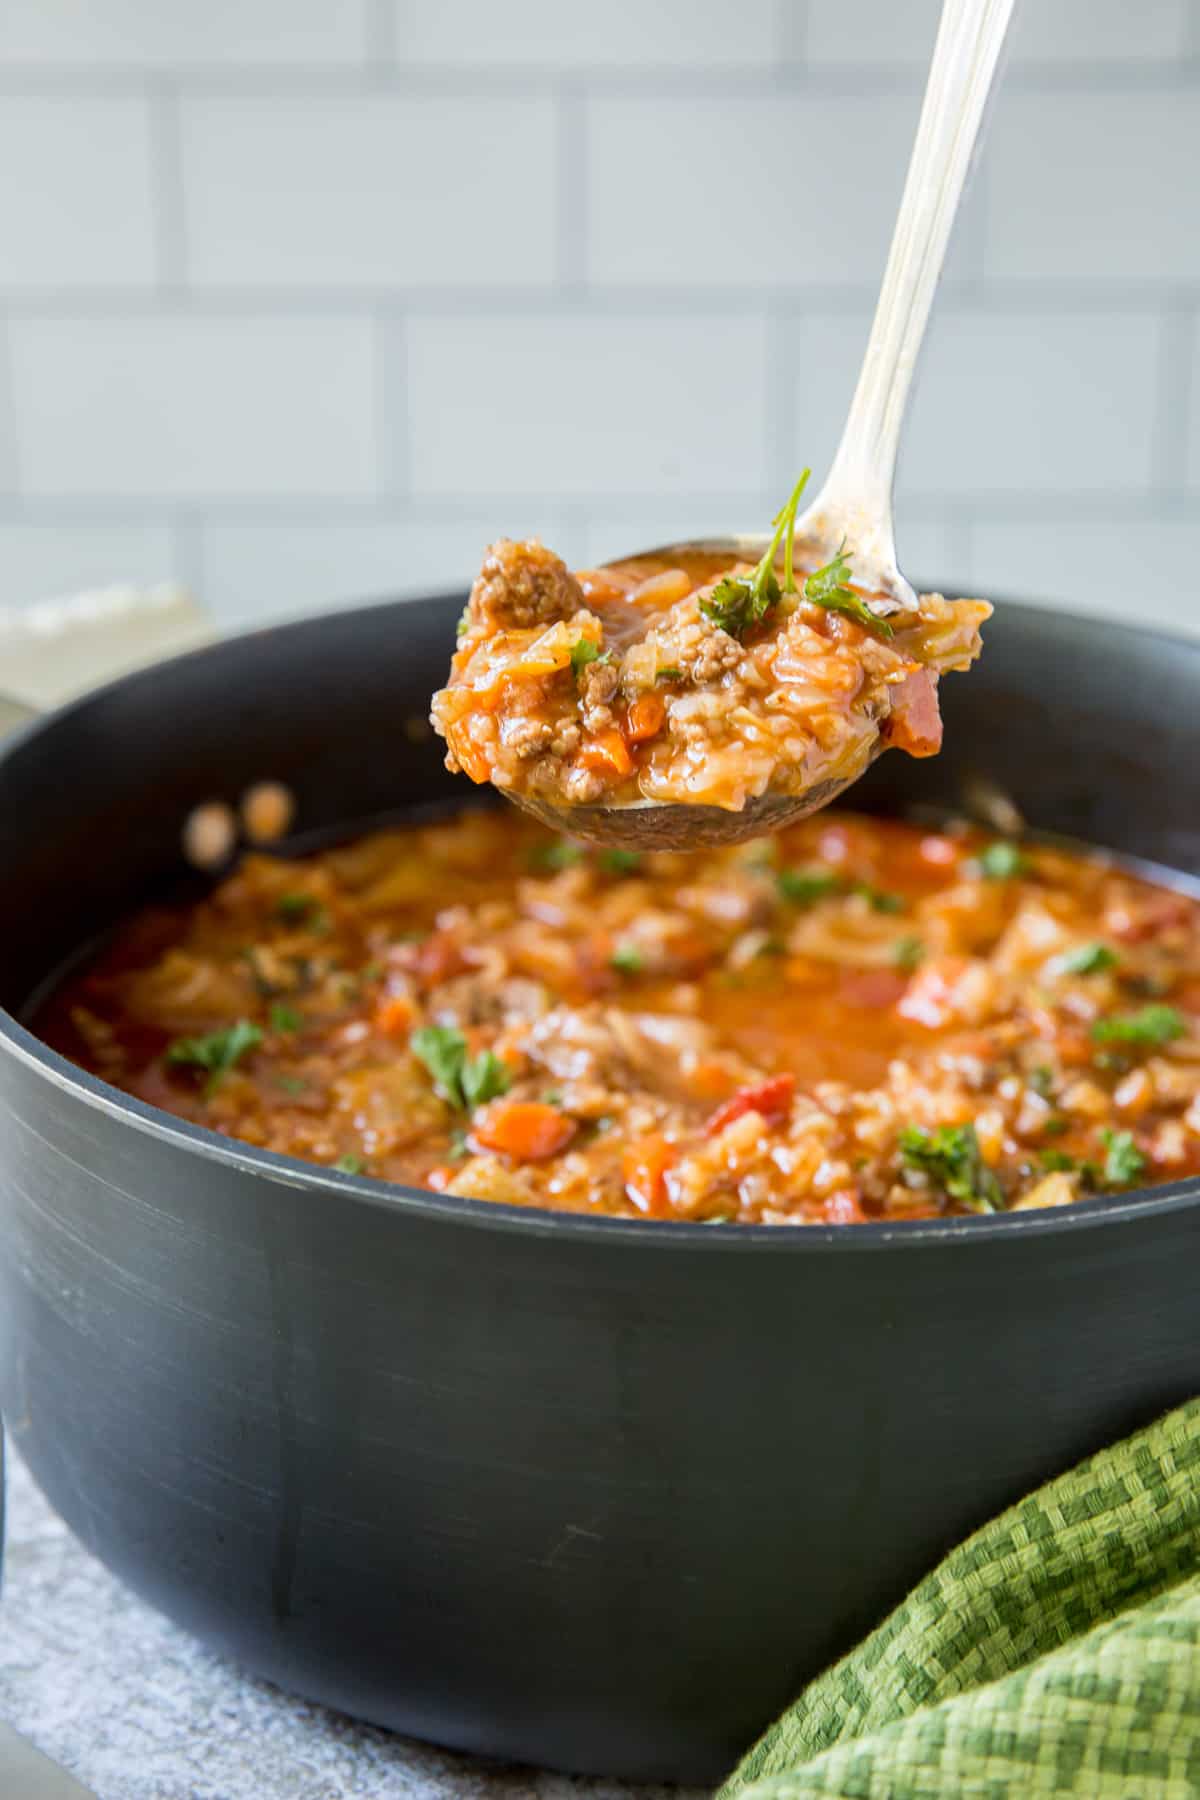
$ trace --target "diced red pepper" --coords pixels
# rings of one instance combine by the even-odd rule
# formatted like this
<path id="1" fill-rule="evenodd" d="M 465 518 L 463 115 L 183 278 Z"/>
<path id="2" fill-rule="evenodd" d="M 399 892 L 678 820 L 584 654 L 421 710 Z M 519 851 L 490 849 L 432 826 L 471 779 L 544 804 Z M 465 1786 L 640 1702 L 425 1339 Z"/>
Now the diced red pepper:
<path id="1" fill-rule="evenodd" d="M 779 1119 L 790 1110 L 795 1090 L 795 1076 L 785 1072 L 756 1085 L 749 1085 L 738 1090 L 712 1114 L 705 1126 L 706 1135 L 715 1135 L 744 1114 L 754 1111 L 769 1120 Z"/>

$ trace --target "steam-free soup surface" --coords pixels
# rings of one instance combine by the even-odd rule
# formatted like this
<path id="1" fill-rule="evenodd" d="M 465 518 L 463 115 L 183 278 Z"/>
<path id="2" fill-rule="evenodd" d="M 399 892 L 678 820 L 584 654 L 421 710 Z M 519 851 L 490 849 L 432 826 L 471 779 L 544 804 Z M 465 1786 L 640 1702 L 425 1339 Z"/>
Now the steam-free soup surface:
<path id="1" fill-rule="evenodd" d="M 1139 881 L 1098 859 L 829 811 L 772 840 L 697 856 L 585 850 L 503 812 L 382 833 L 302 861 L 253 855 L 197 906 L 143 913 L 46 1007 L 38 1029 L 68 1056 L 139 1099 L 230 1136 L 320 1165 L 492 1201 L 595 1213 L 721 1223 L 851 1222 L 1056 1205 L 1200 1172 L 1200 911 L 1191 897 Z"/>

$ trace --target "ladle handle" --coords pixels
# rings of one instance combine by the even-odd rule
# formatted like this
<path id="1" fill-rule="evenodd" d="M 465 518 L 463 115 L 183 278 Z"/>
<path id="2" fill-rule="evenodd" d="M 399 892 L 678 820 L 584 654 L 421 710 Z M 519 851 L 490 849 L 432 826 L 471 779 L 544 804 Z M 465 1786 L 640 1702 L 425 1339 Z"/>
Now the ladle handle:
<path id="1" fill-rule="evenodd" d="M 891 502 L 898 448 L 912 377 L 1015 0 L 944 0 L 932 61 L 910 165 L 866 353 L 843 435 L 819 503 L 824 510 L 873 518 L 891 546 Z"/>

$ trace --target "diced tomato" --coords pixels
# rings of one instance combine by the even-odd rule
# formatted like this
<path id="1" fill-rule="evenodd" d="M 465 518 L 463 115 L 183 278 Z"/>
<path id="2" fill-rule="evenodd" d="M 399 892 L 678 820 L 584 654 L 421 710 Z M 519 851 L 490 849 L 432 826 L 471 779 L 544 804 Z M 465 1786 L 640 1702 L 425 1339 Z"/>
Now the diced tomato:
<path id="1" fill-rule="evenodd" d="M 457 939 L 449 934 L 436 931 L 417 947 L 414 959 L 416 970 L 422 982 L 430 986 L 436 986 L 463 972 L 467 964 Z"/>
<path id="2" fill-rule="evenodd" d="M 844 1189 L 836 1191 L 825 1200 L 824 1211 L 827 1221 L 836 1224 L 848 1224 L 865 1222 L 867 1216 L 863 1210 L 856 1191 Z"/>
<path id="3" fill-rule="evenodd" d="M 575 1120 L 557 1108 L 545 1103 L 511 1101 L 493 1105 L 480 1115 L 473 1127 L 472 1136 L 485 1147 L 503 1153 L 518 1161 L 545 1160 L 560 1151 L 575 1133 Z"/>
<path id="4" fill-rule="evenodd" d="M 872 1010 L 886 1010 L 894 1006 L 905 992 L 908 984 L 907 978 L 901 972 L 885 969 L 854 972 L 843 978 L 838 996 L 848 1004 Z"/>
<path id="5" fill-rule="evenodd" d="M 602 732 L 583 747 L 578 757 L 584 767 L 619 776 L 627 775 L 632 772 L 634 764 L 625 740 L 617 729 L 613 728 Z"/>
<path id="6" fill-rule="evenodd" d="M 659 695 L 651 691 L 639 695 L 629 706 L 624 729 L 627 742 L 636 743 L 650 740 L 660 731 L 665 721 L 666 713 L 665 703 Z"/>
<path id="7" fill-rule="evenodd" d="M 1143 942 L 1169 929 L 1186 925 L 1192 919 L 1195 902 L 1181 894 L 1162 892 L 1141 898 L 1130 906 L 1113 907 L 1109 910 L 1105 922 L 1110 933 L 1121 941 L 1131 943 Z"/>
<path id="8" fill-rule="evenodd" d="M 927 757 L 937 754 L 941 747 L 943 729 L 937 699 L 936 677 L 923 668 L 891 687 L 891 712 L 883 733 L 888 743 L 916 757 Z"/>
<path id="9" fill-rule="evenodd" d="M 737 1091 L 711 1115 L 705 1126 L 706 1135 L 713 1136 L 742 1115 L 754 1111 L 770 1121 L 784 1116 L 790 1110 L 795 1090 L 795 1076 L 790 1073 L 784 1073 L 757 1084 L 745 1086 Z"/>
<path id="10" fill-rule="evenodd" d="M 384 998 L 375 1015 L 375 1028 L 384 1035 L 398 1037 L 407 1035 L 413 1021 L 414 1011 L 411 1001 L 405 995 L 392 995 Z"/>
<path id="11" fill-rule="evenodd" d="M 622 1174 L 628 1198 L 645 1213 L 663 1217 L 668 1210 L 666 1175 L 676 1159 L 676 1148 L 661 1136 L 652 1135 L 633 1141 L 625 1146 L 622 1156 Z"/>

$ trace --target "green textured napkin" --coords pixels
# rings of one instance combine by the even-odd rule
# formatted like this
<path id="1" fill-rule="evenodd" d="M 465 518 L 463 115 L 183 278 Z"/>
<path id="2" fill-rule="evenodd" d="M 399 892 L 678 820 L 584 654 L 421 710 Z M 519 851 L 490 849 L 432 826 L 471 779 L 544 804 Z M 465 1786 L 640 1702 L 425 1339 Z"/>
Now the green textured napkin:
<path id="1" fill-rule="evenodd" d="M 977 1532 L 951 1554 L 862 1645 L 816 1680 L 754 1747 L 722 1790 L 719 1800 L 798 1800 L 818 1795 L 830 1800 L 1036 1800 L 1043 1796 L 1086 1796 L 1088 1800 L 1195 1800 L 1200 1794 L 1200 1404 L 1197 1399 L 1049 1484 Z"/>

